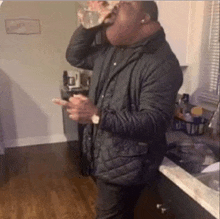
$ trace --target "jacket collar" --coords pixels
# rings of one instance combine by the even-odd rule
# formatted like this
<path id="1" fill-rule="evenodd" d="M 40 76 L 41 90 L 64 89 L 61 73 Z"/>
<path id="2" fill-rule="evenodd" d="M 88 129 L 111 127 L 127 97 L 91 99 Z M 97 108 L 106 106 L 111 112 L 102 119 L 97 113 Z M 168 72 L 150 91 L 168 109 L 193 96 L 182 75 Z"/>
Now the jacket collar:
<path id="1" fill-rule="evenodd" d="M 149 53 L 153 53 L 158 49 L 159 49 L 161 45 L 165 42 L 165 33 L 163 28 L 161 26 L 161 29 L 159 30 L 154 34 L 149 37 L 146 38 L 130 46 L 116 46 L 119 48 L 125 48 L 130 49 L 128 48 L 134 49 L 138 52 Z"/>
<path id="2" fill-rule="evenodd" d="M 153 35 L 134 45 L 130 46 L 133 50 L 134 51 L 130 57 L 128 57 L 119 64 L 115 69 L 113 73 L 109 79 L 109 81 L 118 73 L 124 68 L 125 68 L 127 64 L 131 63 L 135 60 L 139 59 L 141 53 L 153 53 L 157 51 L 165 41 L 165 34 L 163 30 L 164 29 L 162 29 L 158 31 Z M 114 52 L 115 47 L 106 45 L 106 48 L 104 49 L 102 54 L 99 58 L 99 63 L 101 63 L 102 67 L 100 67 L 94 75 L 92 79 L 93 81 L 93 85 L 90 90 L 89 95 L 91 99 L 91 100 L 95 101 L 95 95 L 99 78 L 100 75 L 102 70 L 106 68 L 106 66 L 108 66 L 110 62 L 110 60 Z M 103 90 L 105 90 L 109 83 L 107 82 L 104 87 Z M 106 55 L 106 51 L 108 51 L 107 56 Z"/>

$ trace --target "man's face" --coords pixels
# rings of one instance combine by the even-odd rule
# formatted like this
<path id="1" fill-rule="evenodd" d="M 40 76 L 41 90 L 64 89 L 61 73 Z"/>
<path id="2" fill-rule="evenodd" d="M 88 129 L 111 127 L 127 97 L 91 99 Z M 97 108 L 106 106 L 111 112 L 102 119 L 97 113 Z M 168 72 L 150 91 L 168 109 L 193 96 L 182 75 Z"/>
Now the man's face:
<path id="1" fill-rule="evenodd" d="M 143 13 L 141 9 L 141 2 L 135 1 L 121 1 L 118 7 L 114 9 L 112 14 L 110 18 L 110 22 L 114 23 L 108 27 L 106 31 L 106 35 L 109 41 L 112 45 L 128 45 L 132 44 L 133 40 L 137 36 L 138 32 L 137 30 L 140 28 L 141 23 L 141 19 L 143 19 Z"/>

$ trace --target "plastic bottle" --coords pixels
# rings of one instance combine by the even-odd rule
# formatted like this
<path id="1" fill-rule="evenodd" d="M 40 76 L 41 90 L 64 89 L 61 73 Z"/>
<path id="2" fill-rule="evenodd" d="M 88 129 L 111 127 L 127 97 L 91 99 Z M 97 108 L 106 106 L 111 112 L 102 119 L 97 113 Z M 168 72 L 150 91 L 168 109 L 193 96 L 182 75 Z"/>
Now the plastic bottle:
<path id="1" fill-rule="evenodd" d="M 102 24 L 105 18 L 108 14 L 110 14 L 113 9 L 119 2 L 120 1 L 78 1 L 81 7 L 78 11 L 78 18 L 81 24 L 87 29 L 92 28 L 101 24 Z"/>

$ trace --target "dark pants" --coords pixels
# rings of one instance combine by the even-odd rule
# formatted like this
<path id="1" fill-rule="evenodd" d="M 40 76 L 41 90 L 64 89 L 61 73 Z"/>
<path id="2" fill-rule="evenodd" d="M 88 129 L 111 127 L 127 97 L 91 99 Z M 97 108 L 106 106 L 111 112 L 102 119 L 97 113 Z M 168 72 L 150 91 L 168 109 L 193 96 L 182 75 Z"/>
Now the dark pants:
<path id="1" fill-rule="evenodd" d="M 134 217 L 134 210 L 139 198 L 140 197 L 143 190 L 149 186 L 144 185 L 132 186 L 122 186 L 106 183 L 100 180 L 96 180 L 97 187 L 98 191 L 97 204 L 97 215 L 96 219 L 133 219 Z"/>

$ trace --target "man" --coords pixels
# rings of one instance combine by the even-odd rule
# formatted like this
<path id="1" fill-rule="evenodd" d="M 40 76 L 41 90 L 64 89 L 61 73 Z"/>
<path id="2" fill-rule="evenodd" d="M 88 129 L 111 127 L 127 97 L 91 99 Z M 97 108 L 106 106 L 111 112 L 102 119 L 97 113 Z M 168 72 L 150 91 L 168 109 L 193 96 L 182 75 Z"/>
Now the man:
<path id="1" fill-rule="evenodd" d="M 77 122 L 87 124 L 84 131 L 83 148 L 83 159 L 87 166 L 88 173 L 96 179 L 98 191 L 97 214 L 98 219 L 116 218 L 125 219 L 133 218 L 134 207 L 144 187 L 150 187 L 156 178 L 159 166 L 166 152 L 166 144 L 165 133 L 173 114 L 176 96 L 182 82 L 182 73 L 178 61 L 166 41 L 164 31 L 157 19 L 158 15 L 156 3 L 152 1 L 141 2 L 133 1 L 122 1 L 107 19 L 109 25 L 102 25 L 88 30 L 80 26 L 74 33 L 71 39 L 66 53 L 66 57 L 69 63 L 76 67 L 93 70 L 93 75 L 88 99 L 80 94 L 70 98 L 68 103 L 57 100 L 57 104 L 66 106 L 71 118 Z M 93 42 L 98 31 L 102 30 L 104 28 L 108 42 L 103 45 L 94 46 Z"/>

